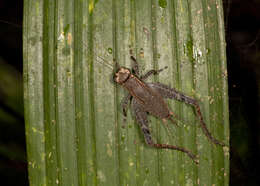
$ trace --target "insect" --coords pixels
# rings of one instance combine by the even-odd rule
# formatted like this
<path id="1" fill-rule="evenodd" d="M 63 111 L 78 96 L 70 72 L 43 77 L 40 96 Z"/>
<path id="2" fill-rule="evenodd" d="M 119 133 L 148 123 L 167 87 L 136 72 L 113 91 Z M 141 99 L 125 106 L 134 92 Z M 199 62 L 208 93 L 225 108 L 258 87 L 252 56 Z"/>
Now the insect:
<path id="1" fill-rule="evenodd" d="M 128 93 L 122 100 L 122 105 L 123 113 L 126 118 L 127 114 L 127 109 L 130 101 L 131 102 L 132 110 L 136 120 L 140 127 L 145 139 L 146 144 L 153 147 L 160 148 L 171 149 L 183 152 L 187 154 L 195 163 L 199 163 L 196 159 L 196 155 L 189 150 L 182 147 L 172 145 L 168 144 L 159 144 L 154 142 L 152 138 L 151 133 L 149 129 L 147 115 L 150 114 L 166 122 L 166 120 L 170 120 L 173 122 L 175 121 L 171 118 L 175 115 L 170 110 L 167 105 L 164 99 L 173 99 L 184 102 L 194 107 L 196 114 L 199 119 L 201 127 L 204 133 L 211 142 L 217 145 L 226 146 L 224 143 L 214 138 L 211 134 L 207 128 L 202 116 L 198 101 L 197 100 L 182 93 L 170 87 L 160 83 L 148 83 L 144 81 L 151 75 L 156 75 L 163 71 L 166 67 L 164 69 L 156 70 L 149 70 L 145 75 L 140 75 L 139 71 L 139 67 L 137 62 L 135 58 L 131 55 L 130 57 L 132 61 L 132 69 L 121 67 L 117 64 L 117 69 L 113 76 L 113 80 L 120 85 L 126 89 Z"/>

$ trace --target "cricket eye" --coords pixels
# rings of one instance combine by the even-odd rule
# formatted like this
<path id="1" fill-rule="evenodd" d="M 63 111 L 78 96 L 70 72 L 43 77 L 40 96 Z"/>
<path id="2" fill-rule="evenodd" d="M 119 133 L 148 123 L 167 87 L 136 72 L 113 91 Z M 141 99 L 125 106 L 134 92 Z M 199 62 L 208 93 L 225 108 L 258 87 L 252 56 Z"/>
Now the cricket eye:
<path id="1" fill-rule="evenodd" d="M 118 72 L 114 74 L 113 78 L 114 82 L 119 83 L 119 76 Z"/>

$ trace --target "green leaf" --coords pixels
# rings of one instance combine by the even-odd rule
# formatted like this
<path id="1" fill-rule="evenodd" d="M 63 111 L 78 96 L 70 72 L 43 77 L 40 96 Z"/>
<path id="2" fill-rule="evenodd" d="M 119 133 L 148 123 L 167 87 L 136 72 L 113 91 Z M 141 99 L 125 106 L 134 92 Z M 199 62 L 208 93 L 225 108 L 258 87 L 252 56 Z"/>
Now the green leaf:
<path id="1" fill-rule="evenodd" d="M 229 185 L 229 149 L 213 145 L 208 140 L 199 126 L 199 122 L 192 107 L 180 102 L 169 100 L 169 107 L 178 117 L 180 127 L 177 128 L 169 122 L 166 129 L 162 121 L 151 116 L 149 118 L 150 126 L 154 140 L 160 143 L 167 143 L 185 147 L 199 156 L 199 165 L 195 165 L 185 153 L 168 150 L 160 150 L 148 147 L 138 126 L 129 111 L 125 122 L 119 103 L 125 94 L 123 89 L 111 82 L 113 61 L 115 60 L 124 66 L 131 67 L 129 50 L 132 49 L 143 73 L 151 69 L 160 69 L 168 65 L 168 69 L 148 81 L 158 81 L 175 88 L 198 100 L 207 126 L 214 137 L 229 144 L 229 134 L 227 76 L 222 2 L 218 0 L 208 1 L 201 0 L 185 1 L 162 1 L 142 0 L 121 1 L 111 0 L 104 1 L 84 0 L 25 0 L 24 5 L 24 96 L 28 161 L 30 185 L 112 185 Z"/>

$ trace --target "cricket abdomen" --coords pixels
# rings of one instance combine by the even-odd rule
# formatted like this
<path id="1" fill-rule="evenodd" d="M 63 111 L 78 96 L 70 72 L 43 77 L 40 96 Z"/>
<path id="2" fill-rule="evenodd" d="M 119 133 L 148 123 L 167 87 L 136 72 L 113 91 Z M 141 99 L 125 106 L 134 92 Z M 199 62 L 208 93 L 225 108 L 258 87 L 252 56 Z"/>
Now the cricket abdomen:
<path id="1" fill-rule="evenodd" d="M 150 88 L 149 86 L 133 75 L 131 75 L 131 76 L 122 86 L 127 89 L 132 96 L 138 101 L 143 108 L 143 110 L 157 117 L 162 119 L 165 118 L 169 118 L 170 115 L 169 110 L 167 105 L 160 94 L 156 91 L 155 90 Z"/>

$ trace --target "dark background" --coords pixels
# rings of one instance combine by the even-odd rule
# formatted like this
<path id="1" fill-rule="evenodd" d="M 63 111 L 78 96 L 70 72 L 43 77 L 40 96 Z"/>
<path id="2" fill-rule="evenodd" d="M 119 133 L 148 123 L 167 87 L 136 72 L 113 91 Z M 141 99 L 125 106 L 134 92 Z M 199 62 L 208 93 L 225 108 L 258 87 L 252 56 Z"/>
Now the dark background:
<path id="1" fill-rule="evenodd" d="M 260 48 L 260 0 L 223 0 L 224 5 L 227 49 L 227 57 L 229 85 L 230 128 L 231 145 L 230 180 L 230 185 L 242 185 L 253 186 L 260 185 L 260 134 L 259 129 L 260 118 L 259 114 L 260 104 L 259 95 L 260 79 Z M 28 185 L 26 158 L 25 137 L 23 109 L 22 80 L 22 36 L 23 0 L 0 0 L 0 103 L 0 176 L 2 185 Z"/>

